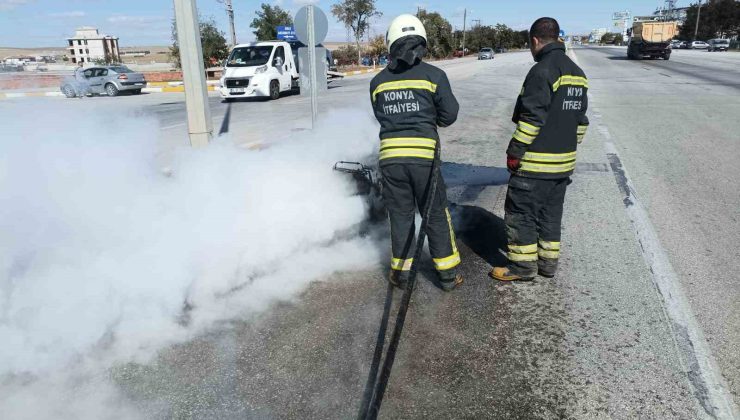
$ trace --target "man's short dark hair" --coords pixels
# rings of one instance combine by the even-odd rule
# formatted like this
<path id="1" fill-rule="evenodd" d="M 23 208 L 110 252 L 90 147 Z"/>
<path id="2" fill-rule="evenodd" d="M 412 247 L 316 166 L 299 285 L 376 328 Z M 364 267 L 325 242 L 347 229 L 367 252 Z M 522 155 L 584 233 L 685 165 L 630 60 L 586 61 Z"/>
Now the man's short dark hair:
<path id="1" fill-rule="evenodd" d="M 532 25 L 529 32 L 530 38 L 537 38 L 544 44 L 557 41 L 559 36 L 560 30 L 558 22 L 553 18 L 547 17 L 543 17 L 536 20 Z"/>

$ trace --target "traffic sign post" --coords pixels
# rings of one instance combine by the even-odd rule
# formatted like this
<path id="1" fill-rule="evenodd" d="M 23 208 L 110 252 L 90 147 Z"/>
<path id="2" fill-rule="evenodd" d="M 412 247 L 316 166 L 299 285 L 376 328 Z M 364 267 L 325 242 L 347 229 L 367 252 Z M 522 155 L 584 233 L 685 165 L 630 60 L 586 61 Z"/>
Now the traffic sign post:
<path id="1" fill-rule="evenodd" d="M 301 92 L 304 92 L 304 80 L 309 79 L 308 90 L 311 96 L 312 126 L 314 126 L 318 115 L 318 86 L 321 82 L 325 88 L 326 81 L 326 76 L 320 81 L 318 77 L 317 64 L 317 52 L 316 45 L 321 43 L 325 38 L 328 32 L 328 21 L 326 16 L 321 9 L 319 9 L 312 5 L 308 5 L 301 8 L 297 13 L 294 20 L 295 26 L 296 37 L 307 46 L 307 59 L 308 69 L 304 66 L 300 66 L 301 80 Z M 321 59 L 325 60 L 325 51 Z M 320 50 L 324 51 L 322 47 Z"/>

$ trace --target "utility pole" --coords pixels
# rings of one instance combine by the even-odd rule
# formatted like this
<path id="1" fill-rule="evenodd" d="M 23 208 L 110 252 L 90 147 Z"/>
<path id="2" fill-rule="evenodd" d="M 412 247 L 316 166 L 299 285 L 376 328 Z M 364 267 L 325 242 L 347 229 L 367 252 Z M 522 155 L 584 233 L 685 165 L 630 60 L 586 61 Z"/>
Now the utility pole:
<path id="1" fill-rule="evenodd" d="M 224 4 L 226 9 L 227 15 L 229 19 L 230 30 L 231 40 L 231 45 L 232 47 L 237 44 L 234 20 L 234 12 L 233 7 L 232 0 L 217 0 L 217 2 Z"/>
<path id="2" fill-rule="evenodd" d="M 229 19 L 231 38 L 232 43 L 232 47 L 237 44 L 235 28 L 234 19 L 234 12 L 232 2 L 232 0 L 224 0 L 228 17 Z"/>
<path id="3" fill-rule="evenodd" d="M 213 130 L 211 114 L 208 104 L 208 97 L 198 16 L 195 0 L 174 0 L 174 4 L 177 34 L 184 83 L 190 143 L 192 147 L 202 147 L 207 146 L 211 138 Z"/>
<path id="4" fill-rule="evenodd" d="M 701 0 L 699 0 L 698 5 L 698 9 L 696 22 L 695 29 L 694 40 L 696 40 L 698 35 L 698 31 L 700 18 L 701 10 L 701 4 L 702 6 Z"/>
<path id="5" fill-rule="evenodd" d="M 464 20 L 463 33 L 462 46 L 462 50 L 463 58 L 465 55 L 465 49 L 466 29 L 466 22 L 467 10 L 465 7 L 464 12 Z"/>

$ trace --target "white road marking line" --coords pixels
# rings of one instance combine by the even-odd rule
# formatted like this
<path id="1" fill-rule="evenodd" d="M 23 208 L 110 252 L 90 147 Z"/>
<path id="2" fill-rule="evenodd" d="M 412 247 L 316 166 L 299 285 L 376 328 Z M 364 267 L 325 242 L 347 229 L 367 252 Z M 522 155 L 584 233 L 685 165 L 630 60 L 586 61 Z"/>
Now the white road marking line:
<path id="1" fill-rule="evenodd" d="M 187 122 L 181 122 L 183 123 L 179 123 L 172 125 L 160 127 L 160 130 L 165 130 L 179 127 L 187 125 Z"/>
<path id="2" fill-rule="evenodd" d="M 703 333 L 693 313 L 689 301 L 652 224 L 647 211 L 637 197 L 636 190 L 619 156 L 608 129 L 603 123 L 599 112 L 591 110 L 598 130 L 607 139 L 605 146 L 606 154 L 620 190 L 624 195 L 625 210 L 631 222 L 642 251 L 643 257 L 650 270 L 652 281 L 661 297 L 666 314 L 670 320 L 675 344 L 678 350 L 695 396 L 709 417 L 722 420 L 728 420 L 740 418 L 738 409 L 730 393 Z M 571 48 L 569 53 L 576 63 L 575 54 Z"/>

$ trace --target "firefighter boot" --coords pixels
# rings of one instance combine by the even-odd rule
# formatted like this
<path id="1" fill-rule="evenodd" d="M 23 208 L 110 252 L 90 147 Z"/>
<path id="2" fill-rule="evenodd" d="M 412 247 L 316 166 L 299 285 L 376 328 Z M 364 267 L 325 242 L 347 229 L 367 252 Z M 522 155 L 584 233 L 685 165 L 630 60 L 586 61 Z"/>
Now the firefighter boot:
<path id="1" fill-rule="evenodd" d="M 495 267 L 489 272 L 489 276 L 496 280 L 503 281 L 528 281 L 533 280 L 534 276 L 522 276 L 515 274 L 510 271 L 508 267 Z"/>
<path id="2" fill-rule="evenodd" d="M 464 279 L 460 274 L 446 275 L 440 272 L 440 276 L 439 280 L 440 282 L 440 286 L 443 291 L 449 292 L 453 290 L 463 283 Z"/>
<path id="3" fill-rule="evenodd" d="M 558 265 L 558 259 L 544 258 L 538 258 L 538 274 L 543 277 L 550 278 L 555 277 L 557 271 Z"/>
<path id="4" fill-rule="evenodd" d="M 388 279 L 389 283 L 398 288 L 405 291 L 408 280 L 409 275 L 408 271 L 403 271 L 395 270 L 391 269 L 389 275 Z"/>

